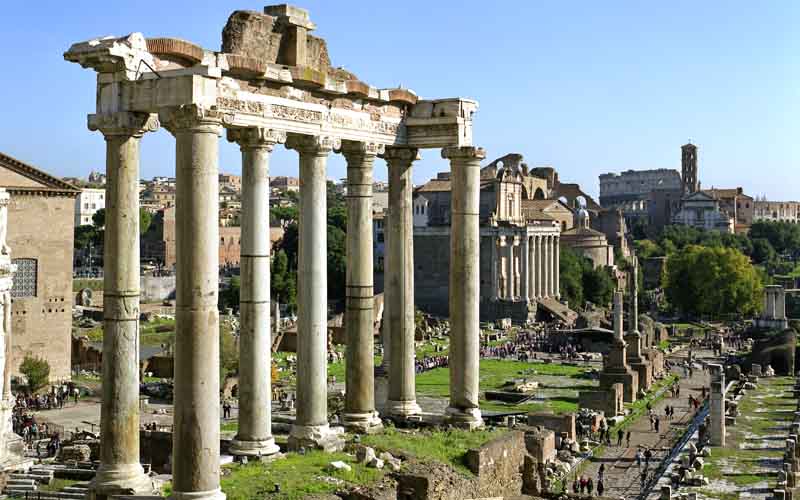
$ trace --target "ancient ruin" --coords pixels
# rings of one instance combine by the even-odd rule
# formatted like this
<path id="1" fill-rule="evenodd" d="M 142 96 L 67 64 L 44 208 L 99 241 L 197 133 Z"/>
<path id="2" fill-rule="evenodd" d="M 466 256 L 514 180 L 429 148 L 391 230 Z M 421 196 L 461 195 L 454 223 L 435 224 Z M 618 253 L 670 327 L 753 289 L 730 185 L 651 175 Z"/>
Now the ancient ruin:
<path id="1" fill-rule="evenodd" d="M 342 152 L 348 165 L 347 316 L 348 353 L 346 426 L 361 432 L 377 425 L 373 395 L 372 276 L 370 262 L 372 213 L 368 202 L 373 160 L 380 154 L 389 165 L 390 210 L 386 267 L 386 303 L 390 343 L 389 412 L 400 419 L 418 414 L 414 385 L 414 322 L 411 171 L 420 149 L 441 148 L 442 157 L 450 161 L 452 186 L 449 305 L 452 315 L 450 364 L 451 372 L 449 422 L 470 428 L 482 425 L 478 402 L 479 210 L 480 162 L 486 154 L 472 142 L 472 120 L 478 103 L 462 98 L 423 100 L 407 88 L 376 89 L 342 68 L 332 67 L 325 41 L 310 34 L 316 27 L 305 10 L 287 5 L 273 5 L 261 12 L 235 11 L 222 31 L 222 51 L 212 51 L 177 38 L 146 38 L 142 33 L 77 42 L 64 55 L 66 60 L 97 71 L 97 109 L 88 118 L 89 129 L 102 132 L 106 140 L 108 188 L 105 241 L 105 279 L 101 464 L 92 486 L 92 496 L 101 497 L 119 493 L 149 493 L 152 489 L 139 464 L 137 325 L 139 310 L 138 174 L 140 137 L 163 126 L 176 140 L 177 277 L 173 459 L 173 499 L 224 498 L 220 488 L 219 442 L 218 191 L 218 141 L 223 131 L 242 149 L 242 182 L 241 405 L 235 453 L 266 456 L 277 451 L 270 429 L 269 230 L 267 177 L 270 152 L 280 144 L 298 152 L 300 185 L 298 364 L 297 415 L 290 436 L 290 447 L 336 449 L 342 441 L 328 423 L 326 391 L 326 162 L 331 152 Z"/>

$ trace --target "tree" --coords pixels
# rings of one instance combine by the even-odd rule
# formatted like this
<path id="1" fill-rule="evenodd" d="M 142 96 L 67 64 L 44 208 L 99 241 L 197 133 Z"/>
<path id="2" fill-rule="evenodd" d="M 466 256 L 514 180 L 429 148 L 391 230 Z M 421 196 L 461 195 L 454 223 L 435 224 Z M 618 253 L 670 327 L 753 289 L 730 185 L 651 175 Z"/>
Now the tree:
<path id="1" fill-rule="evenodd" d="M 781 221 L 774 222 L 770 221 L 756 221 L 751 226 L 749 234 L 751 239 L 763 238 L 767 239 L 778 254 L 792 254 L 797 253 L 800 249 L 800 227 L 799 225 Z"/>
<path id="2" fill-rule="evenodd" d="M 27 354 L 20 365 L 19 370 L 26 378 L 29 391 L 33 394 L 45 386 L 49 382 L 50 368 L 49 362 L 45 359 Z"/>
<path id="3" fill-rule="evenodd" d="M 92 217 L 93 224 L 98 231 L 102 230 L 105 225 L 105 209 L 101 208 L 94 213 Z"/>
<path id="4" fill-rule="evenodd" d="M 74 247 L 76 250 L 85 248 L 91 245 L 96 245 L 98 242 L 98 233 L 96 229 L 93 225 L 81 225 L 74 228 Z"/>
<path id="5" fill-rule="evenodd" d="M 220 289 L 218 298 L 219 308 L 223 310 L 227 308 L 230 308 L 234 310 L 238 310 L 240 301 L 240 277 L 235 276 L 230 279 L 228 286 Z"/>
<path id="6" fill-rule="evenodd" d="M 139 218 L 140 234 L 145 234 L 149 228 L 151 224 L 152 220 L 152 214 L 148 211 L 140 207 L 139 212 Z"/>
<path id="7" fill-rule="evenodd" d="M 690 245 L 668 256 L 664 288 L 670 304 L 683 314 L 717 317 L 732 314 L 753 315 L 760 309 L 763 287 L 760 276 L 747 257 L 738 250 L 730 248 Z"/>
<path id="8" fill-rule="evenodd" d="M 777 259 L 777 254 L 767 238 L 756 238 L 752 240 L 752 258 L 755 263 L 767 266 L 772 263 Z"/>
<path id="9" fill-rule="evenodd" d="M 584 263 L 582 278 L 583 290 L 585 300 L 598 305 L 605 305 L 611 303 L 613 292 L 616 289 L 614 281 L 608 271 L 603 267 L 593 268 L 591 262 L 588 262 L 588 266 Z"/>
<path id="10" fill-rule="evenodd" d="M 285 304 L 290 311 L 296 310 L 296 273 L 291 272 L 289 268 L 288 258 L 284 250 L 278 250 L 274 255 L 271 264 L 271 297 L 279 303 Z"/>
<path id="11" fill-rule="evenodd" d="M 560 289 L 561 295 L 570 305 L 574 309 L 581 307 L 584 303 L 583 290 L 583 271 L 579 256 L 569 248 L 561 245 L 560 250 L 559 267 Z"/>
<path id="12" fill-rule="evenodd" d="M 327 271 L 328 291 L 328 296 L 329 300 L 345 299 L 346 275 L 346 234 L 344 230 L 332 225 L 328 225 L 327 230 L 327 261 L 328 267 Z"/>
<path id="13" fill-rule="evenodd" d="M 220 325 L 220 334 L 219 338 L 220 346 L 220 380 L 222 385 L 227 376 L 238 373 L 239 367 L 239 352 L 236 340 L 229 328 Z"/>

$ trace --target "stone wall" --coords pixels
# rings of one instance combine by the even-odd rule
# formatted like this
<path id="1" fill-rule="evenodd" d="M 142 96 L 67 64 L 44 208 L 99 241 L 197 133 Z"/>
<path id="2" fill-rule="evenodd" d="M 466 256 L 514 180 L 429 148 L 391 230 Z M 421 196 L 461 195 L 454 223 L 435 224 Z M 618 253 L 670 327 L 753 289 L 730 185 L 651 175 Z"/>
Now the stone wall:
<path id="1" fill-rule="evenodd" d="M 35 284 L 35 295 L 17 296 L 13 299 L 12 314 L 12 360 L 13 374 L 18 374 L 18 367 L 27 353 L 45 358 L 50 363 L 50 376 L 52 380 L 69 378 L 71 373 L 71 308 L 73 299 L 72 280 L 74 199 L 70 197 L 16 194 L 12 191 L 8 217 L 8 238 L 12 259 L 19 264 L 19 259 L 27 259 L 35 264 L 35 270 L 27 274 Z M 15 281 L 24 279 L 19 269 Z M 0 186 L 5 180 L 0 178 Z"/>
<path id="2" fill-rule="evenodd" d="M 563 415 L 558 415 L 547 413 L 538 412 L 527 414 L 527 424 L 530 426 L 539 426 L 552 431 L 557 435 L 561 435 L 561 433 L 566 433 L 568 439 L 576 439 L 576 433 L 575 414 L 571 413 Z"/>
<path id="3" fill-rule="evenodd" d="M 608 417 L 612 417 L 622 413 L 624 409 L 623 396 L 623 387 L 621 383 L 612 384 L 607 390 L 579 391 L 579 408 L 585 408 L 601 412 Z"/>
<path id="4" fill-rule="evenodd" d="M 504 496 L 517 495 L 521 492 L 522 484 L 521 466 L 527 453 L 525 433 L 521 431 L 512 431 L 483 445 L 477 449 L 469 450 L 465 457 L 466 466 L 478 477 L 478 496 Z"/>
<path id="5" fill-rule="evenodd" d="M 153 276 L 142 276 L 140 282 L 141 295 L 140 299 L 142 303 L 153 302 L 160 302 L 166 299 L 174 299 L 175 293 L 175 276 L 163 276 L 159 277 Z"/>

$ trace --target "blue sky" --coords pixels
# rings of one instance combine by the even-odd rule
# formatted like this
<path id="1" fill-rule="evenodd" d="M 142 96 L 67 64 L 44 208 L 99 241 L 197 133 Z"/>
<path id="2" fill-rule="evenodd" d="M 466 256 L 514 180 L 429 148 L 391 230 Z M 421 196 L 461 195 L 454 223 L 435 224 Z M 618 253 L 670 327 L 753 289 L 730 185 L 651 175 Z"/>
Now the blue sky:
<path id="1" fill-rule="evenodd" d="M 690 138 L 700 147 L 700 179 L 704 187 L 744 187 L 750 195 L 766 194 L 772 199 L 800 199 L 800 29 L 800 3 L 791 1 L 681 1 L 659 2 L 619 1 L 406 1 L 402 2 L 309 0 L 297 5 L 309 9 L 318 34 L 326 39 L 333 64 L 343 66 L 376 87 L 405 86 L 428 98 L 463 96 L 479 100 L 474 142 L 487 150 L 487 161 L 513 151 L 522 153 L 530 165 L 550 164 L 557 168 L 562 180 L 581 183 L 588 192 L 597 193 L 600 172 L 680 166 L 680 146 Z M 94 109 L 94 73 L 62 60 L 62 54 L 71 43 L 102 35 L 122 35 L 139 30 L 147 36 L 178 36 L 212 49 L 220 49 L 220 34 L 230 12 L 236 9 L 260 10 L 265 3 L 253 1 L 91 0 L 23 2 L 3 1 L 3 29 L 0 33 L 4 69 L 0 87 L 4 107 L 0 124 L 0 150 L 57 175 L 82 176 L 104 167 L 104 143 L 100 134 L 87 131 L 85 115 Z M 162 130 L 143 139 L 142 176 L 171 175 L 174 171 L 174 140 Z M 415 170 L 415 182 L 422 182 L 447 167 L 436 150 L 426 150 Z M 272 175 L 296 175 L 296 154 L 279 149 L 273 154 Z M 226 172 L 240 172 L 239 150 L 222 141 L 220 167 Z M 329 177 L 343 177 L 345 163 L 336 155 L 329 163 Z M 376 168 L 376 178 L 387 176 L 382 162 Z"/>

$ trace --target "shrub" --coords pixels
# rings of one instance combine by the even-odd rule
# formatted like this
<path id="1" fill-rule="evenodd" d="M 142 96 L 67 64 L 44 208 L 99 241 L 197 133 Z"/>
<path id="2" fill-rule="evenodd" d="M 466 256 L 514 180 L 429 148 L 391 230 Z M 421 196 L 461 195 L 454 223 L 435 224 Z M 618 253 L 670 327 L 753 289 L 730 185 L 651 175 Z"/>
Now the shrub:
<path id="1" fill-rule="evenodd" d="M 27 379 L 29 390 L 34 393 L 46 385 L 49 380 L 50 370 L 50 366 L 47 360 L 29 355 L 26 355 L 19 368 L 19 370 Z"/>

